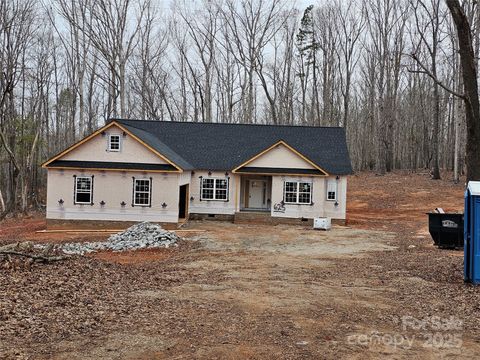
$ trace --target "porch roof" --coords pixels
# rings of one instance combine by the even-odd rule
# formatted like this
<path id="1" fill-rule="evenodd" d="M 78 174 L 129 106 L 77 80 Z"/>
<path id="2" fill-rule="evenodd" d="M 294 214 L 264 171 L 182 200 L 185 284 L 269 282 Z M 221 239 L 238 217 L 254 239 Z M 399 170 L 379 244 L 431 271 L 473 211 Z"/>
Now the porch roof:
<path id="1" fill-rule="evenodd" d="M 325 174 L 316 169 L 291 168 L 279 168 L 257 167 L 242 167 L 234 172 L 242 174 L 242 173 L 247 174 L 258 174 L 279 175 L 283 174 L 294 175 L 323 175 Z"/>

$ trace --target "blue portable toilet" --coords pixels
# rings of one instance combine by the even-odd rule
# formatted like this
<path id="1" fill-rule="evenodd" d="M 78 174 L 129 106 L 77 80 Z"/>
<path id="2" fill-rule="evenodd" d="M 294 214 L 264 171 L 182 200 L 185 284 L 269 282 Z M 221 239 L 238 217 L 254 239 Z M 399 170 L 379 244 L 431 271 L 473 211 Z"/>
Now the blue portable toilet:
<path id="1" fill-rule="evenodd" d="M 480 181 L 469 181 L 465 195 L 464 226 L 464 277 L 465 281 L 475 284 L 480 284 Z"/>

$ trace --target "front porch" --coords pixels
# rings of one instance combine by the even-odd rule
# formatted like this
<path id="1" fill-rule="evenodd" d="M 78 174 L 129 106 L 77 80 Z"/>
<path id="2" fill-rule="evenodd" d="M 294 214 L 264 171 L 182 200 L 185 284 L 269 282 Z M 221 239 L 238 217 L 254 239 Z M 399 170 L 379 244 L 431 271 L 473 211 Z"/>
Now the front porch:
<path id="1" fill-rule="evenodd" d="M 234 223 L 243 224 L 282 224 L 313 225 L 313 220 L 298 218 L 274 217 L 271 212 L 272 204 L 272 176 L 259 174 L 242 174 L 240 180 L 240 207 L 234 216 Z"/>
<path id="2" fill-rule="evenodd" d="M 240 212 L 260 213 L 270 215 L 271 210 L 272 176 L 256 175 L 241 175 L 240 186 Z"/>

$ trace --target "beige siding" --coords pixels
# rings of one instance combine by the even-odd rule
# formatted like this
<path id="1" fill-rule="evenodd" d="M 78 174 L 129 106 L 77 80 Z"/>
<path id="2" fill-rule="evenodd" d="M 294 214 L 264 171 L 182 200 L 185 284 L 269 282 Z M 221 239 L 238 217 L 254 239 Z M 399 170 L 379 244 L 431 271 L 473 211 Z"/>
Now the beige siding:
<path id="1" fill-rule="evenodd" d="M 68 153 L 59 159 L 64 160 L 93 161 L 126 162 L 145 163 L 166 164 L 166 162 L 143 145 L 129 135 L 123 137 L 123 131 L 116 126 L 112 126 L 104 131 L 106 135 L 99 134 Z M 121 135 L 121 150 L 117 152 L 112 152 L 108 151 L 108 135 L 115 134 Z"/>
<path id="2" fill-rule="evenodd" d="M 285 146 L 281 144 L 278 145 L 246 165 L 244 165 L 250 167 L 256 167 L 279 168 L 293 168 L 312 169 L 316 169 L 310 163 L 301 158 L 301 157 Z"/>
<path id="3" fill-rule="evenodd" d="M 210 214 L 235 214 L 235 198 L 236 184 L 240 177 L 230 173 L 227 175 L 230 177 L 229 184 L 229 201 L 220 201 L 204 200 L 200 201 L 200 176 L 206 178 L 210 177 L 217 178 L 225 178 L 225 172 L 214 172 L 210 175 L 208 175 L 208 171 L 196 171 L 192 176 L 190 184 L 190 196 L 194 198 L 194 199 L 190 201 L 189 208 L 189 213 Z"/>
<path id="4" fill-rule="evenodd" d="M 191 178 L 192 178 L 191 173 L 191 171 L 185 171 L 179 174 L 178 175 L 179 182 L 179 186 L 187 184 L 190 184 Z"/>
<path id="5" fill-rule="evenodd" d="M 324 217 L 330 217 L 334 219 L 346 219 L 346 195 L 347 177 L 341 177 L 337 182 L 337 199 L 338 205 L 335 207 L 335 201 L 326 200 L 327 183 L 328 179 L 335 179 L 335 177 L 302 177 L 280 176 L 273 176 L 272 181 L 272 205 L 271 214 L 275 217 L 305 218 Z M 275 212 L 273 205 L 281 202 L 283 198 L 284 181 L 305 181 L 312 182 L 312 197 L 313 205 L 309 205 L 285 204 L 285 212 Z"/>
<path id="6" fill-rule="evenodd" d="M 128 221 L 178 222 L 179 185 L 179 174 L 174 174 L 94 171 L 66 170 L 48 169 L 47 209 L 47 219 L 105 220 Z M 74 180 L 73 175 L 82 176 L 94 176 L 93 199 L 94 205 L 77 205 L 73 204 L 74 194 Z M 139 178 L 152 178 L 152 207 L 132 207 L 132 197 L 133 181 L 132 177 Z M 59 199 L 65 200 L 63 206 L 58 203 Z M 102 200 L 106 203 L 103 207 L 99 204 Z M 119 204 L 123 201 L 127 204 L 123 207 Z M 162 203 L 166 203 L 168 207 L 162 208 Z"/>

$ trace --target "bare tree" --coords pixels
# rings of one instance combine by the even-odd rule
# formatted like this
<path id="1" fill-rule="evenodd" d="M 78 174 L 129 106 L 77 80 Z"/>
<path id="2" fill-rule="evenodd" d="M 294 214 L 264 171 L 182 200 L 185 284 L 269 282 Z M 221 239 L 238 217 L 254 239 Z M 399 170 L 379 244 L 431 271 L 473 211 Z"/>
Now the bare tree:
<path id="1" fill-rule="evenodd" d="M 16 148 L 23 139 L 17 139 L 15 100 L 15 90 L 25 73 L 25 55 L 33 38 L 32 35 L 33 31 L 35 8 L 33 1 L 14 0 L 16 1 L 0 1 L 0 64 L 2 68 L 3 75 L 0 82 L 0 142 L 8 155 L 9 161 L 9 172 L 7 198 L 7 205 L 5 210 L 0 216 L 0 220 L 6 216 L 8 212 L 14 211 L 17 205 L 17 191 L 19 176 L 25 173 L 25 165 Z M 36 146 L 35 141 L 29 153 L 33 152 Z M 24 119 L 20 118 L 20 127 L 23 127 Z"/>
<path id="2" fill-rule="evenodd" d="M 431 0 L 427 3 L 421 0 L 415 1 L 410 0 L 415 20 L 416 33 L 415 34 L 418 39 L 411 56 L 414 60 L 418 62 L 422 70 L 409 70 L 412 71 L 418 71 L 425 73 L 424 67 L 428 67 L 434 78 L 438 78 L 437 67 L 438 48 L 440 43 L 441 29 L 442 23 L 445 17 L 444 13 L 441 12 L 441 0 Z M 433 163 L 433 179 L 440 179 L 439 158 L 440 103 L 440 88 L 437 82 L 433 81 L 433 110 L 432 114 L 433 118 L 432 141 Z M 422 60 L 420 57 L 422 48 L 424 48 L 429 60 Z M 424 65 L 424 61 L 428 61 L 428 65 Z"/>
<path id="3" fill-rule="evenodd" d="M 377 123 L 377 144 L 376 148 L 377 158 L 377 171 L 381 174 L 391 170 L 393 165 L 393 135 L 396 111 L 397 96 L 401 66 L 400 61 L 404 45 L 404 31 L 407 18 L 407 8 L 405 2 L 389 0 L 370 0 L 365 3 L 364 11 L 368 13 L 367 22 L 371 37 L 374 52 L 378 62 L 377 92 L 378 102 L 376 113 Z"/>
<path id="4" fill-rule="evenodd" d="M 106 84 L 108 97 L 107 116 L 117 117 L 119 115 L 123 117 L 127 116 L 126 99 L 127 88 L 126 83 L 127 63 L 133 52 L 138 40 L 138 34 L 142 25 L 143 16 L 148 3 L 148 1 L 139 2 L 135 20 L 132 25 L 129 21 L 133 6 L 130 0 L 105 0 L 99 1 L 84 2 L 83 6 L 86 12 L 86 17 L 92 20 L 85 22 L 76 21 L 75 24 L 89 39 L 93 47 L 98 51 L 94 53 L 95 56 L 99 55 L 99 60 L 106 66 L 107 71 L 102 78 Z M 118 99 L 119 98 L 120 106 L 118 110 Z"/>
<path id="5" fill-rule="evenodd" d="M 245 103 L 243 111 L 243 122 L 254 122 L 255 118 L 254 111 L 255 73 L 259 76 L 262 85 L 270 105 L 271 110 L 272 122 L 277 122 L 275 109 L 272 105 L 273 98 L 269 92 L 263 71 L 264 57 L 263 52 L 270 41 L 275 35 L 286 19 L 282 16 L 285 4 L 283 0 L 273 0 L 268 2 L 264 0 L 246 0 L 239 3 L 232 0 L 228 0 L 220 8 L 224 23 L 229 30 L 232 41 L 228 43 L 223 44 L 235 57 L 236 61 L 240 63 L 244 69 L 246 78 L 245 82 L 246 86 Z"/>
<path id="6" fill-rule="evenodd" d="M 446 0 L 446 2 L 456 26 L 459 45 L 459 50 L 462 68 L 464 92 L 463 98 L 465 106 L 465 112 L 467 128 L 466 163 L 467 171 L 467 180 L 480 180 L 480 104 L 478 94 L 477 69 L 470 24 L 458 0 Z"/>
<path id="7" fill-rule="evenodd" d="M 162 19 L 152 4 L 149 1 L 146 5 L 144 17 L 144 24 L 139 32 L 139 36 L 138 45 L 132 58 L 131 90 L 132 102 L 131 110 L 137 116 L 141 118 L 156 119 L 163 120 L 167 118 L 171 120 L 175 120 L 176 116 L 169 101 L 168 92 L 169 71 L 166 59 L 169 39 L 167 30 L 156 26 Z M 139 96 L 141 102 L 137 101 Z"/>
<path id="8" fill-rule="evenodd" d="M 64 52 L 68 64 L 69 72 L 69 87 L 78 95 L 78 108 L 79 112 L 78 125 L 79 135 L 83 136 L 89 128 L 86 114 L 86 103 L 91 100 L 85 100 L 86 93 L 85 91 L 86 77 L 90 61 L 89 54 L 91 51 L 91 41 L 86 31 L 81 30 L 90 28 L 91 19 L 86 10 L 92 6 L 92 0 L 82 0 L 78 1 L 62 0 L 56 0 L 57 7 L 57 11 L 67 22 L 69 31 L 65 35 L 57 27 L 54 13 L 50 12 L 49 17 L 56 30 L 58 36 L 64 48 Z M 76 106 L 76 102 L 73 102 L 73 106 Z"/>
<path id="9" fill-rule="evenodd" d="M 348 128 L 350 116 L 350 109 L 352 82 L 354 71 L 360 59 L 359 55 L 360 51 L 359 42 L 366 24 L 365 14 L 355 7 L 355 2 L 349 2 L 347 6 L 343 6 L 342 1 L 337 1 L 338 15 L 338 22 L 341 30 L 340 35 L 339 46 L 336 50 L 340 68 L 340 73 L 341 89 L 343 100 L 343 118 L 342 125 L 348 133 Z"/>

